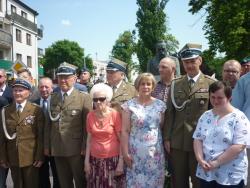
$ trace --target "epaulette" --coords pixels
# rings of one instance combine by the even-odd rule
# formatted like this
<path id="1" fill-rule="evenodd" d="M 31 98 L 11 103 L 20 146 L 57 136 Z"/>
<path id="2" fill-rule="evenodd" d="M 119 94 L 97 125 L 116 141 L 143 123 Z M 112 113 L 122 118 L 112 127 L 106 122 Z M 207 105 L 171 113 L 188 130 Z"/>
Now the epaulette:
<path id="1" fill-rule="evenodd" d="M 37 103 L 31 102 L 32 105 L 40 107 Z"/>
<path id="2" fill-rule="evenodd" d="M 209 79 L 213 81 L 219 81 L 217 79 L 208 75 L 204 75 L 204 77 Z"/>
<path id="3" fill-rule="evenodd" d="M 11 105 L 9 104 L 6 105 L 1 108 L 5 108 Z"/>
<path id="4" fill-rule="evenodd" d="M 88 94 L 88 92 L 84 91 L 77 90 L 79 91 L 79 92 L 84 94 Z"/>
<path id="5" fill-rule="evenodd" d="M 185 77 L 182 75 L 180 75 L 176 77 L 171 81 L 172 84 L 173 81 L 177 81 Z"/>

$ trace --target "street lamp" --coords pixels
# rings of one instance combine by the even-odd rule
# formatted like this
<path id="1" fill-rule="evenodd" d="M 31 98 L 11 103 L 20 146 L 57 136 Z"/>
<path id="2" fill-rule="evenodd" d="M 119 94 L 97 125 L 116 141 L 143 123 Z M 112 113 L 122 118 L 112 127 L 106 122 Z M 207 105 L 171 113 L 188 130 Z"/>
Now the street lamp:
<path id="1" fill-rule="evenodd" d="M 84 62 L 84 68 L 86 68 L 86 62 L 85 58 L 91 55 L 92 54 L 88 54 L 83 58 Z"/>

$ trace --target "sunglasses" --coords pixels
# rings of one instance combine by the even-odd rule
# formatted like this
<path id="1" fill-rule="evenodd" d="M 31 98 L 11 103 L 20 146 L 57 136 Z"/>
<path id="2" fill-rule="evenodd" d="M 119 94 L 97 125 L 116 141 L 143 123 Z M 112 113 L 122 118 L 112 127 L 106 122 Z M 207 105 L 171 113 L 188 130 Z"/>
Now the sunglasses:
<path id="1" fill-rule="evenodd" d="M 106 99 L 106 97 L 101 97 L 97 98 L 93 98 L 93 102 L 99 102 L 97 101 L 104 102 Z"/>

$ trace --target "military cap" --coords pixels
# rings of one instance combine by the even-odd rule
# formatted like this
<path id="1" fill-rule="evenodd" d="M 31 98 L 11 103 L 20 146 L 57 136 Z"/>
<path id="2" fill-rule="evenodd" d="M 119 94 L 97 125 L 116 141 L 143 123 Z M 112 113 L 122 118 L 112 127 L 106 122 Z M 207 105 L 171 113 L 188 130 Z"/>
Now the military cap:
<path id="1" fill-rule="evenodd" d="M 30 90 L 31 89 L 31 85 L 28 81 L 21 78 L 17 78 L 12 85 L 12 87 L 19 86 L 20 86 L 26 89 Z"/>
<path id="2" fill-rule="evenodd" d="M 202 45 L 198 44 L 193 44 L 189 43 L 185 45 L 179 53 L 181 60 L 186 60 L 196 58 L 201 55 L 201 51 Z"/>
<path id="3" fill-rule="evenodd" d="M 122 71 L 122 72 L 126 73 L 126 63 L 118 59 L 114 58 L 112 58 L 109 62 L 106 69 L 107 71 L 111 70 L 112 71 Z"/>
<path id="4" fill-rule="evenodd" d="M 76 71 L 77 67 L 73 65 L 66 62 L 62 62 L 64 63 L 61 63 L 59 67 L 57 68 L 56 75 L 60 76 L 61 75 L 72 75 L 76 74 Z"/>
<path id="5" fill-rule="evenodd" d="M 242 65 L 249 63 L 250 63 L 250 56 L 248 56 L 244 58 L 240 63 Z"/>
<path id="6" fill-rule="evenodd" d="M 89 72 L 90 73 L 89 69 L 87 67 L 83 67 L 80 72 L 82 73 L 85 72 Z"/>

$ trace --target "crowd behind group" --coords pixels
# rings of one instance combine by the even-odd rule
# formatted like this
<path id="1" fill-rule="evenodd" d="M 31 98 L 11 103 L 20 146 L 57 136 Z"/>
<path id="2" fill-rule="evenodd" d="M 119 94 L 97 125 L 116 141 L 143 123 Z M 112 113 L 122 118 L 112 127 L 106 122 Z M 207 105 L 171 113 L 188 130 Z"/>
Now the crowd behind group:
<path id="1" fill-rule="evenodd" d="M 249 187 L 248 174 L 250 154 L 247 149 L 250 145 L 250 57 L 245 58 L 240 64 L 237 60 L 229 60 L 224 63 L 222 71 L 222 81 L 218 81 L 213 78 L 202 73 L 200 68 L 202 64 L 201 49 L 188 46 L 180 52 L 181 62 L 186 74 L 176 77 L 176 60 L 169 56 L 162 58 L 159 63 L 158 69 L 161 79 L 157 81 L 152 73 L 142 73 L 136 79 L 133 85 L 125 82 L 126 70 L 126 63 L 114 58 L 107 65 L 106 71 L 107 75 L 105 83 L 90 84 L 90 72 L 86 67 L 82 69 L 78 78 L 76 72 L 76 67 L 64 61 L 56 70 L 57 82 L 56 87 L 50 78 L 44 77 L 39 80 L 38 88 L 34 86 L 31 72 L 27 68 L 18 70 L 18 77 L 11 86 L 6 84 L 6 72 L 0 68 L 0 107 L 1 111 L 0 120 L 0 188 L 6 188 L 6 175 L 10 172 L 15 188 L 85 188 L 157 188 L 170 186 L 174 188 L 189 188 L 192 183 L 192 188 L 223 188 L 229 187 L 236 188 Z M 53 176 L 53 184 L 50 180 L 50 168 Z"/>

